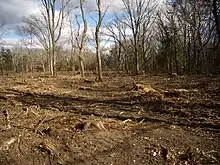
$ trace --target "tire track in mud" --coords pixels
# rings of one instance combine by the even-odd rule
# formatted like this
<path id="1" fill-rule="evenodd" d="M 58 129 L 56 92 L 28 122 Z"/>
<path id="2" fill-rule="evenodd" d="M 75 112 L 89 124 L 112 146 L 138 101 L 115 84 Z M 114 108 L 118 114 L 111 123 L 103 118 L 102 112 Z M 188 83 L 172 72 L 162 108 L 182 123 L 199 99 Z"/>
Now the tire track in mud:
<path id="1" fill-rule="evenodd" d="M 157 109 L 156 113 L 150 114 L 146 111 L 142 115 L 134 114 L 133 110 L 132 112 L 128 111 L 129 107 L 133 105 L 137 105 L 141 106 L 150 104 L 150 106 L 157 105 L 149 101 L 144 103 L 138 102 L 130 103 L 125 99 L 121 100 L 119 99 L 101 100 L 82 97 L 70 97 L 64 96 L 46 95 L 34 93 L 26 92 L 20 92 L 20 96 L 18 91 L 9 91 L 7 95 L 17 92 L 13 97 L 9 98 L 17 101 L 22 103 L 22 104 L 30 106 L 31 105 L 36 105 L 42 108 L 47 109 L 54 108 L 60 111 L 65 112 L 69 112 L 88 116 L 93 115 L 100 117 L 114 118 L 120 120 L 125 120 L 130 119 L 136 122 L 140 122 L 165 123 L 171 125 L 176 125 L 189 127 L 196 128 L 203 128 L 211 131 L 220 132 L 220 123 L 216 123 L 208 121 L 203 122 L 199 120 L 191 118 L 190 120 L 186 117 L 182 117 L 177 115 L 175 116 L 165 113 L 167 112 L 160 113 L 161 110 Z M 90 106 L 92 104 L 97 104 L 101 104 L 101 107 L 95 105 L 95 108 Z M 168 102 L 167 105 L 171 106 L 175 103 L 171 103 Z M 166 102 L 159 104 L 166 105 Z M 197 104 L 200 105 L 200 103 Z M 132 107 L 129 108 L 132 109 Z"/>

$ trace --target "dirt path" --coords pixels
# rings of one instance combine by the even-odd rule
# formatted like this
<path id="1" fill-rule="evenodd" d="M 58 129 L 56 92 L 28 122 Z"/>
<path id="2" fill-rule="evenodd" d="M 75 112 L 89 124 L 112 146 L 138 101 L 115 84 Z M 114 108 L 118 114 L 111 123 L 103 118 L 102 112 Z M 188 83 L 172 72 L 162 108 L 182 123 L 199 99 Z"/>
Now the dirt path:
<path id="1" fill-rule="evenodd" d="M 0 164 L 89 164 L 107 164 L 105 165 L 135 164 L 219 164 L 220 152 L 220 102 L 218 90 L 219 84 L 219 79 L 215 78 L 195 77 L 197 78 L 181 77 L 170 80 L 164 77 L 143 77 L 139 78 L 125 77 L 111 77 L 107 78 L 101 83 L 94 81 L 92 77 L 85 80 L 69 77 L 60 77 L 55 79 L 51 78 L 34 78 L 30 79 L 14 78 L 2 79 L 0 89 L 0 103 L 1 107 L 0 128 Z M 141 89 L 133 90 L 134 84 L 140 84 L 152 87 L 154 91 L 147 92 Z M 76 125 L 84 124 L 82 129 L 77 129 Z M 8 114 L 9 122 L 7 119 L 6 111 Z"/>

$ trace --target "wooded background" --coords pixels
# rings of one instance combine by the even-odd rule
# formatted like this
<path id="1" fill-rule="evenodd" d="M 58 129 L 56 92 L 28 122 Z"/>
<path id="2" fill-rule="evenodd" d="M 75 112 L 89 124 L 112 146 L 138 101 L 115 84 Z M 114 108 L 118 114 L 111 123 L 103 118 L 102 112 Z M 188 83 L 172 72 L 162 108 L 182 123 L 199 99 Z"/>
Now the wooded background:
<path id="1" fill-rule="evenodd" d="M 176 73 L 180 75 L 185 74 L 220 74 L 220 68 L 220 2 L 216 0 L 170 0 L 159 5 L 158 1 L 150 0 L 121 0 L 123 4 L 123 9 L 118 13 L 112 14 L 111 18 L 107 19 L 105 17 L 108 13 L 108 6 L 104 8 L 101 0 L 96 0 L 97 9 L 95 12 L 96 16 L 93 18 L 95 22 L 95 26 L 92 37 L 88 35 L 89 28 L 87 19 L 90 13 L 85 13 L 84 5 L 88 2 L 80 0 L 78 5 L 73 5 L 70 0 L 63 0 L 59 2 L 55 0 L 41 0 L 42 6 L 41 13 L 37 15 L 32 15 L 23 19 L 23 23 L 16 28 L 16 32 L 20 36 L 22 44 L 15 47 L 9 48 L 1 42 L 0 62 L 1 74 L 11 72 L 21 73 L 48 72 L 55 76 L 57 71 L 70 71 L 74 75 L 79 71 L 83 77 L 85 71 L 90 71 L 97 72 L 98 79 L 102 80 L 102 71 L 113 71 L 135 75 L 146 73 Z M 60 41 L 62 37 L 62 30 L 69 25 L 70 32 L 69 37 L 64 43 Z M 79 10 L 81 12 L 76 14 L 75 10 Z M 111 46 L 104 46 L 104 42 Z M 68 43 L 68 47 L 63 46 Z M 36 48 L 37 43 L 40 47 Z M 0 26 L 3 27 L 3 22 Z M 93 50 L 90 45 L 93 45 Z"/>

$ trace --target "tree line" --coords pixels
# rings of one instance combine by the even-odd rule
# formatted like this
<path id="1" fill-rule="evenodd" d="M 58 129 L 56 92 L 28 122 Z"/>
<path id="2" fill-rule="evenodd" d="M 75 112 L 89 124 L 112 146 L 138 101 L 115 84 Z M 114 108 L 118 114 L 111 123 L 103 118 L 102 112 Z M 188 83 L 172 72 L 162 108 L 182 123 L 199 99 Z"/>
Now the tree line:
<path id="1" fill-rule="evenodd" d="M 133 6 L 127 0 L 123 0 L 125 7 L 125 13 L 120 16 L 116 15 L 112 23 L 110 23 L 107 27 L 111 33 L 107 33 L 112 37 L 115 44 L 111 51 L 111 55 L 109 65 L 117 71 L 125 70 L 127 73 L 136 74 L 144 72 L 151 72 L 153 71 L 165 73 L 172 73 L 174 72 L 178 74 L 191 73 L 197 74 L 204 73 L 219 73 L 220 69 L 220 56 L 219 52 L 220 32 L 220 3 L 215 0 L 177 0 L 167 1 L 163 7 L 159 10 L 155 10 L 157 5 L 153 1 L 147 0 L 137 0 Z M 130 35 L 125 31 L 129 29 L 130 31 Z"/>
<path id="2" fill-rule="evenodd" d="M 21 36 L 22 49 L 13 49 L 10 59 L 5 60 L 5 55 L 6 51 L 1 52 L 1 70 L 7 70 L 14 69 L 14 71 L 33 72 L 34 70 L 49 71 L 54 77 L 57 71 L 64 70 L 71 70 L 74 75 L 77 69 L 83 78 L 85 75 L 85 70 L 93 70 L 97 72 L 97 79 L 102 80 L 102 69 L 113 70 L 119 73 L 124 72 L 128 74 L 135 75 L 154 72 L 160 73 L 195 74 L 205 74 L 207 73 L 220 74 L 220 4 L 217 0 L 169 0 L 163 3 L 153 0 L 121 0 L 122 6 L 120 12 L 111 13 L 108 10 L 111 6 L 104 6 L 104 1 L 96 0 L 96 9 L 87 13 L 85 6 L 88 2 L 85 0 L 79 0 L 78 4 L 74 4 L 72 0 L 41 0 L 41 8 L 40 13 L 29 16 L 23 20 L 23 24 L 17 27 L 17 33 Z M 94 21 L 94 27 L 92 33 L 93 38 L 87 34 L 91 30 L 88 21 L 89 16 L 93 12 L 96 16 L 91 19 Z M 64 31 L 68 26 L 69 32 L 68 39 L 63 42 L 62 39 Z M 103 47 L 103 42 L 111 43 L 111 47 Z M 90 52 L 89 47 L 92 39 L 94 50 Z M 9 67 L 6 61 L 10 61 L 14 67 Z M 62 46 L 68 42 L 69 48 Z M 37 43 L 41 48 L 34 48 Z M 104 19 L 107 15 L 110 19 Z M 109 52 L 104 51 L 109 49 Z"/>

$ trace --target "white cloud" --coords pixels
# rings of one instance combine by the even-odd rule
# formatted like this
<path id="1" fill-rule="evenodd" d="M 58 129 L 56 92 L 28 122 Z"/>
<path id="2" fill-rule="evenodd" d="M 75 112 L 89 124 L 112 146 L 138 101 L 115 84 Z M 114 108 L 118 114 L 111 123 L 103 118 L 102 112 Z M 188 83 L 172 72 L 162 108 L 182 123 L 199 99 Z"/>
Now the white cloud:
<path id="1" fill-rule="evenodd" d="M 31 14 L 36 13 L 39 11 L 40 7 L 40 0 L 0 0 L 0 1 L 4 1 L 0 3 L 0 16 L 1 14 L 0 20 L 0 24 L 1 22 L 2 21 L 6 21 L 7 24 L 16 24 L 20 22 L 22 18 Z M 108 17 L 113 15 L 113 13 L 117 13 L 123 9 L 123 5 L 122 0 L 101 0 L 102 6 L 102 10 L 104 10 L 108 7 Z M 96 2 L 96 0 L 87 0 L 87 1 L 84 6 L 85 10 L 86 8 L 86 13 L 87 17 L 92 16 L 91 11 L 93 11 L 97 9 Z M 60 39 L 62 43 L 63 43 L 70 38 L 70 29 L 68 25 L 67 27 L 67 22 L 65 19 L 65 26 L 63 29 L 61 39 Z M 12 38 L 14 37 L 8 38 L 9 37 L 5 38 L 4 37 L 5 44 L 8 45 L 14 45 L 16 46 L 20 39 L 18 38 Z M 93 32 L 95 31 L 94 26 L 95 25 L 92 26 L 89 21 L 88 34 L 88 38 L 93 38 Z M 71 1 L 73 5 L 73 6 L 77 6 L 79 4 L 79 0 L 73 0 Z M 108 40 L 108 36 L 102 36 L 102 39 L 107 40 Z M 81 12 L 79 10 L 75 10 L 76 14 Z M 165 0 L 156 0 L 161 3 Z M 106 31 L 106 30 L 103 26 L 102 31 Z M 75 24 L 75 28 L 77 28 L 76 22 Z M 94 18 L 96 17 L 93 14 Z M 13 30 L 10 32 L 13 33 Z M 130 33 L 128 30 L 128 34 Z M 102 44 L 106 42 L 104 40 L 104 42 Z M 109 45 L 109 43 L 106 44 Z"/>
<path id="2" fill-rule="evenodd" d="M 6 24 L 12 24 L 20 22 L 22 18 L 23 17 L 36 12 L 38 9 L 38 4 L 37 0 L 2 0 L 0 4 L 0 13 L 1 17 L 0 18 L 0 22 L 3 23 L 3 22 Z"/>
<path id="3" fill-rule="evenodd" d="M 16 38 L 10 37 L 12 38 L 7 37 L 9 38 L 3 38 L 0 43 L 0 46 L 3 46 L 8 48 L 23 47 L 24 49 L 26 48 L 24 43 L 23 42 L 20 38 Z M 32 45 L 28 44 L 29 43 L 31 43 L 31 41 L 32 40 L 28 39 L 25 41 L 27 44 L 27 48 L 28 47 L 31 48 L 42 48 L 42 47 L 38 42 L 37 44 L 37 40 L 36 39 Z"/>
<path id="4" fill-rule="evenodd" d="M 18 38 L 5 38 L 3 39 L 2 40 L 1 46 L 2 45 L 8 47 L 16 46 L 18 44 L 19 40 Z"/>

